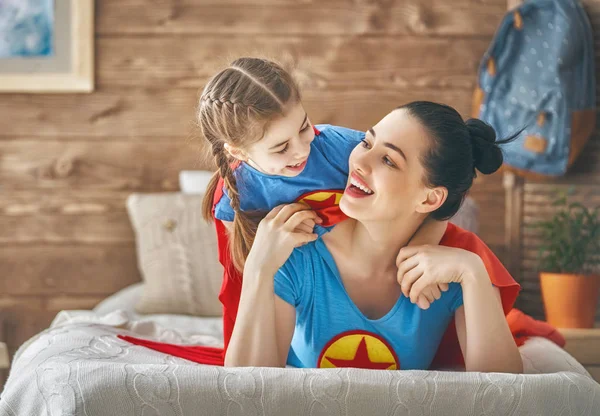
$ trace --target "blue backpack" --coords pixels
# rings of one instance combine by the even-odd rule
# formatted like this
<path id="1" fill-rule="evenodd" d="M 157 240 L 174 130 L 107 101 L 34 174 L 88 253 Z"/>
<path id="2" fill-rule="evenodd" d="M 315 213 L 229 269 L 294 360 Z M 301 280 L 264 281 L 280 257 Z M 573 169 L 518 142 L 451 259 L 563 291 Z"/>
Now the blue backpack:
<path id="1" fill-rule="evenodd" d="M 594 43 L 590 23 L 582 6 L 575 0 L 526 0 L 523 4 L 507 13 L 481 63 L 478 75 L 478 86 L 474 94 L 473 105 L 473 116 L 482 119 L 494 127 L 499 137 L 507 137 L 523 129 L 523 133 L 513 142 L 503 145 L 505 156 L 505 169 L 524 175 L 563 175 L 580 153 L 595 127 L 595 93 Z"/>

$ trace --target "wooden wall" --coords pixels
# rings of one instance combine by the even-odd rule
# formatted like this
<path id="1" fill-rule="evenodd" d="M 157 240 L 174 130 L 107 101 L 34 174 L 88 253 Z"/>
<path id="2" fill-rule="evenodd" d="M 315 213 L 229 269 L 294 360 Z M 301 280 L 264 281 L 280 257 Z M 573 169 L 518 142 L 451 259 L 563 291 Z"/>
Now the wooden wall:
<path id="1" fill-rule="evenodd" d="M 536 181 L 527 180 L 523 182 L 518 199 L 523 200 L 519 210 L 519 231 L 521 235 L 518 260 L 520 265 L 520 277 L 523 290 L 516 305 L 527 313 L 539 319 L 544 319 L 544 312 L 540 289 L 538 274 L 538 251 L 541 237 L 539 232 L 530 226 L 539 220 L 549 218 L 557 210 L 550 205 L 555 196 L 556 191 L 565 191 L 574 186 L 575 192 L 569 199 L 573 202 L 579 202 L 587 206 L 593 207 L 600 206 L 600 119 L 596 123 L 597 128 L 592 137 L 580 156 L 566 176 L 556 180 Z M 600 0 L 582 0 L 594 30 L 594 43 L 596 47 L 597 106 L 600 104 L 600 56 L 597 51 L 600 43 Z M 596 321 L 600 323 L 600 304 L 596 316 Z"/>
<path id="2" fill-rule="evenodd" d="M 88 95 L 0 95 L 0 308 L 8 312 L 6 337 L 11 350 L 48 325 L 59 309 L 89 309 L 108 295 L 140 279 L 135 263 L 134 238 L 123 203 L 130 192 L 176 191 L 178 170 L 209 168 L 201 156 L 202 143 L 194 139 L 193 118 L 198 91 L 214 70 L 240 54 L 263 54 L 297 63 L 296 74 L 304 86 L 305 104 L 313 122 L 338 124 L 359 129 L 368 128 L 395 106 L 419 98 L 449 103 L 468 116 L 478 63 L 506 9 L 506 0 L 306 0 L 96 0 L 96 92 Z M 500 175 L 479 179 L 472 195 L 481 203 L 482 220 L 481 235 L 500 254 L 504 243 L 504 198 Z"/>

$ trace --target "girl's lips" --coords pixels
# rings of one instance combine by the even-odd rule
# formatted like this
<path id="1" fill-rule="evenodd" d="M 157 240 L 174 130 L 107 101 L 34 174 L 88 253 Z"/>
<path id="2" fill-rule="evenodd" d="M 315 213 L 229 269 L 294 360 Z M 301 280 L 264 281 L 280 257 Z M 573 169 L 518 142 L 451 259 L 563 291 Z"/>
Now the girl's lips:
<path id="1" fill-rule="evenodd" d="M 287 169 L 296 172 L 300 172 L 303 170 L 307 163 L 307 159 L 299 165 L 297 166 L 286 166 Z"/>

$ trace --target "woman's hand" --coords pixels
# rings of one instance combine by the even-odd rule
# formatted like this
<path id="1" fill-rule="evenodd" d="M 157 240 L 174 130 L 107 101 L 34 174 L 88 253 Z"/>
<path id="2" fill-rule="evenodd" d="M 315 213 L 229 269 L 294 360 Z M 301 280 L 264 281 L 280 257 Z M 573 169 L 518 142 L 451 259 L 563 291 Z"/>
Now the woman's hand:
<path id="1" fill-rule="evenodd" d="M 294 248 L 315 240 L 319 237 L 312 232 L 311 221 L 318 224 L 323 221 L 317 216 L 316 212 L 299 203 L 281 205 L 273 209 L 259 224 L 255 238 L 244 268 L 244 276 L 274 275 L 290 256 Z"/>
<path id="2" fill-rule="evenodd" d="M 397 260 L 398 268 L 398 278 L 403 294 L 423 309 L 427 309 L 433 302 L 441 297 L 441 291 L 447 291 L 449 283 L 462 283 L 466 273 L 475 271 L 481 267 L 485 268 L 481 259 L 475 254 L 465 250 L 443 246 L 435 246 L 426 245 L 422 246 L 409 246 L 402 248 Z M 469 273 L 470 277 L 476 273 Z"/>

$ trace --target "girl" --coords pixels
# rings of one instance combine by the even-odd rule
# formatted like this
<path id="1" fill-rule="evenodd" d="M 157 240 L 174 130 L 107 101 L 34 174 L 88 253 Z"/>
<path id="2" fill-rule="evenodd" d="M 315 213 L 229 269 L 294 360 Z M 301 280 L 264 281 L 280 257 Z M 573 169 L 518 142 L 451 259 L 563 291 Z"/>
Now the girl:
<path id="1" fill-rule="evenodd" d="M 511 307 L 519 287 L 488 249 L 472 234 L 449 225 L 442 243 L 460 248 L 433 246 L 406 246 L 412 235 L 428 216 L 440 221 L 452 217 L 458 210 L 478 171 L 488 174 L 497 170 L 503 162 L 502 153 L 497 143 L 494 129 L 479 120 L 464 121 L 453 108 L 429 102 L 415 102 L 393 111 L 368 131 L 362 145 L 353 149 L 349 162 L 350 174 L 339 206 L 348 218 L 321 239 L 294 249 L 310 240 L 297 226 L 315 214 L 299 203 L 273 209 L 260 224 L 255 241 L 245 265 L 239 316 L 224 362 L 229 366 L 241 366 L 350 367 L 377 369 L 429 369 L 450 322 L 454 321 L 467 371 L 521 373 L 523 368 L 520 355 L 506 320 L 503 306 Z M 426 288 L 438 284 L 450 284 L 450 289 L 426 310 L 414 304 Z M 473 253 L 469 247 L 480 245 Z"/>
<path id="2" fill-rule="evenodd" d="M 298 225 L 298 231 L 306 234 L 307 241 L 312 241 L 329 230 L 337 223 L 346 218 L 338 206 L 348 175 L 348 158 L 351 151 L 365 136 L 364 132 L 328 125 L 313 127 L 302 104 L 298 87 L 290 74 L 273 62 L 256 58 L 240 58 L 212 78 L 206 86 L 201 96 L 198 111 L 198 123 L 204 136 L 209 143 L 218 169 L 210 182 L 203 206 L 204 217 L 209 221 L 215 219 L 219 244 L 219 258 L 225 269 L 222 288 L 219 298 L 224 306 L 224 341 L 227 348 L 236 317 L 242 283 L 242 276 L 245 260 L 252 246 L 259 218 L 276 206 L 297 201 L 309 206 L 316 214 Z M 419 236 L 411 244 L 438 243 L 445 229 L 445 222 L 432 222 L 418 232 Z M 446 288 L 446 284 L 429 288 L 419 300 L 419 306 L 428 307 Z"/>

